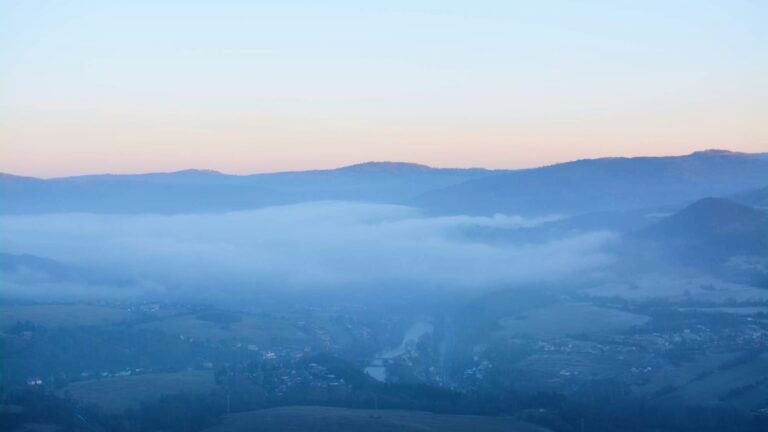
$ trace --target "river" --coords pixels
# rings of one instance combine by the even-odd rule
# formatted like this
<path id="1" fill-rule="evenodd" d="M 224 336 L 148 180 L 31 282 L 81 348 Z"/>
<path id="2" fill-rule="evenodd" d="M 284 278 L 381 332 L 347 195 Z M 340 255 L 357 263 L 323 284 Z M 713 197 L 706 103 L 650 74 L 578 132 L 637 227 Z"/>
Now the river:
<path id="1" fill-rule="evenodd" d="M 405 333 L 401 342 L 398 346 L 383 351 L 377 354 L 369 366 L 364 369 L 366 373 L 375 379 L 382 382 L 386 381 L 386 369 L 385 360 L 393 359 L 405 353 L 411 346 L 415 345 L 422 336 L 433 331 L 434 327 L 431 323 L 424 321 L 420 321 L 413 324 Z"/>

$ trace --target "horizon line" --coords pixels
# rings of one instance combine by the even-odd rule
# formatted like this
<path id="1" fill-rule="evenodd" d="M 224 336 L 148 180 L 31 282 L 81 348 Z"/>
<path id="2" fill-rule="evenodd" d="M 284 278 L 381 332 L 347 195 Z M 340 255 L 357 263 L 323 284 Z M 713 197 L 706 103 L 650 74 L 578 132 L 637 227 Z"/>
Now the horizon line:
<path id="1" fill-rule="evenodd" d="M 387 160 L 370 160 L 331 167 L 321 167 L 302 169 L 292 169 L 268 171 L 258 171 L 241 174 L 232 173 L 208 168 L 186 168 L 164 171 L 99 172 L 95 172 L 58 176 L 38 176 L 13 173 L 9 171 L 0 171 L 0 175 L 43 180 L 51 180 L 98 176 L 133 176 L 163 174 L 176 174 L 188 172 L 206 173 L 236 177 L 245 177 L 259 175 L 321 171 L 331 171 L 376 164 L 383 165 L 387 164 L 419 167 L 428 169 L 455 170 L 466 170 L 513 171 L 534 169 L 587 160 L 660 158 L 669 157 L 682 157 L 705 153 L 718 154 L 747 155 L 755 155 L 768 154 L 768 149 L 764 152 L 749 152 L 737 151 L 720 148 L 708 148 L 680 154 L 656 154 L 632 156 L 612 156 L 590 157 L 571 159 L 545 164 L 522 167 L 494 168 L 479 166 L 436 166 L 419 162 Z"/>

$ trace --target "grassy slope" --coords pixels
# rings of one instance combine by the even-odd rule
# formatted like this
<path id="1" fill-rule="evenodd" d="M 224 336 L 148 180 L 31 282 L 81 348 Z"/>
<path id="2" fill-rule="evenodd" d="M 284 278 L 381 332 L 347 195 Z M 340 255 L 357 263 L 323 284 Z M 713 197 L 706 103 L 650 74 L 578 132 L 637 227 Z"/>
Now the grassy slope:
<path id="1" fill-rule="evenodd" d="M 296 329 L 291 321 L 270 317 L 265 318 L 244 314 L 240 321 L 226 325 L 199 319 L 193 314 L 185 315 L 167 318 L 142 325 L 143 328 L 155 328 L 172 335 L 182 335 L 197 339 L 218 341 L 232 338 L 236 338 L 262 344 L 268 343 L 274 339 L 293 342 L 306 340 L 307 336 Z"/>
<path id="2" fill-rule="evenodd" d="M 0 328 L 6 328 L 12 326 L 18 321 L 29 321 L 47 327 L 67 327 L 91 325 L 106 325 L 126 320 L 133 316 L 127 311 L 108 307 L 85 305 L 31 305 L 27 306 L 0 306 Z"/>
<path id="3" fill-rule="evenodd" d="M 645 316 L 591 305 L 584 303 L 560 303 L 529 311 L 520 316 L 501 318 L 500 323 L 503 329 L 494 334 L 499 337 L 504 337 L 518 335 L 528 335 L 544 339 L 578 334 L 609 333 L 621 331 L 631 327 L 641 325 L 649 319 Z"/>
<path id="4" fill-rule="evenodd" d="M 165 394 L 200 393 L 213 389 L 215 385 L 212 372 L 193 371 L 191 372 L 152 374 L 108 378 L 76 382 L 68 385 L 61 393 L 69 395 L 75 399 L 90 404 L 94 404 L 109 412 L 121 412 L 128 408 L 137 407 L 143 402 L 150 402 Z"/>
<path id="5" fill-rule="evenodd" d="M 545 432 L 547 429 L 505 417 L 492 417 L 461 415 L 433 414 L 428 412 L 393 410 L 370 410 L 304 406 L 302 407 L 285 407 L 234 414 L 227 417 L 217 426 L 208 432 L 238 432 L 242 431 L 287 432 L 307 431 L 318 432 L 355 432 L 359 431 L 374 432 L 396 431 L 401 432 L 463 432 L 467 431 L 478 432 Z"/>

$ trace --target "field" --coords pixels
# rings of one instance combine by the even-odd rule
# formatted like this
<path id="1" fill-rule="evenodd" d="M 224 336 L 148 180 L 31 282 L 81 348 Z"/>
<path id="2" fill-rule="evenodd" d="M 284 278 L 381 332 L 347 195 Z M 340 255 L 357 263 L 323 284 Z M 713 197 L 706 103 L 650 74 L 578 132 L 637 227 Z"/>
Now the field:
<path id="1" fill-rule="evenodd" d="M 228 415 L 219 425 L 207 430 L 207 432 L 243 432 L 248 431 L 277 432 L 296 432 L 301 431 L 324 432 L 439 432 L 546 432 L 547 429 L 507 417 L 495 417 L 437 414 L 419 411 L 350 409 L 325 407 L 283 407 Z"/>
<path id="2" fill-rule="evenodd" d="M 768 383 L 764 383 L 729 400 L 723 401 L 720 397 L 735 389 L 752 384 L 768 377 L 768 354 L 764 354 L 742 364 L 729 368 L 722 369 L 718 367 L 736 358 L 737 354 L 711 354 L 702 356 L 691 362 L 687 362 L 675 367 L 671 365 L 663 370 L 658 372 L 648 384 L 636 388 L 638 394 L 649 396 L 667 387 L 675 391 L 665 392 L 665 396 L 680 398 L 691 404 L 716 404 L 721 402 L 732 403 L 747 407 L 752 407 L 768 401 Z"/>
<path id="3" fill-rule="evenodd" d="M 15 430 L 22 432 L 57 432 L 65 430 L 58 425 L 42 423 L 26 423 L 19 428 Z"/>
<path id="4" fill-rule="evenodd" d="M 150 402 L 165 394 L 202 393 L 216 388 L 212 372 L 194 371 L 175 373 L 150 374 L 120 377 L 114 377 L 71 383 L 61 391 L 62 395 L 68 395 L 84 403 L 97 405 L 108 412 L 119 413 L 128 408 L 139 406 L 143 402 Z"/>
<path id="5" fill-rule="evenodd" d="M 725 313 L 739 315 L 762 315 L 760 314 L 768 315 L 768 307 L 755 306 L 753 307 L 745 306 L 743 307 L 710 307 L 688 308 L 680 308 L 681 311 L 712 312 L 710 313 Z"/>
<path id="6" fill-rule="evenodd" d="M 105 325 L 123 321 L 131 317 L 131 313 L 124 310 L 109 307 L 85 305 L 26 305 L 24 306 L 0 306 L 0 328 L 4 329 L 14 325 L 18 321 L 29 321 L 45 327 L 69 327 L 95 325 Z"/>
<path id="7" fill-rule="evenodd" d="M 688 384 L 682 387 L 678 393 L 689 402 L 699 404 L 711 404 L 718 403 L 722 397 L 732 390 L 752 384 L 762 379 L 768 378 L 768 354 L 764 354 L 747 363 L 723 370 L 719 370 L 705 378 Z M 768 398 L 768 383 L 764 383 L 730 401 L 744 407 L 753 407 L 758 404 L 765 403 Z"/>
<path id="8" fill-rule="evenodd" d="M 641 386 L 636 387 L 636 392 L 641 395 L 646 396 L 650 396 L 668 386 L 680 387 L 684 386 L 698 375 L 705 372 L 716 370 L 719 365 L 734 358 L 737 354 L 729 353 L 719 353 L 715 354 L 707 354 L 698 356 L 692 361 L 686 362 L 676 365 L 669 364 L 659 370 L 656 371 L 649 381 Z"/>
<path id="9" fill-rule="evenodd" d="M 504 328 L 493 335 L 499 337 L 508 337 L 522 335 L 541 339 L 561 337 L 578 334 L 588 334 L 618 332 L 645 323 L 649 318 L 644 316 L 617 310 L 600 307 L 584 303 L 559 303 L 528 311 L 520 315 L 502 318 L 498 323 Z"/>
<path id="10" fill-rule="evenodd" d="M 641 277 L 629 283 L 610 283 L 591 288 L 585 291 L 586 294 L 596 297 L 615 297 L 633 300 L 645 300 L 653 298 L 661 298 L 673 301 L 686 301 L 693 299 L 718 304 L 736 301 L 742 302 L 761 301 L 768 301 L 768 291 L 763 289 L 747 285 L 723 281 L 709 276 L 685 277 L 654 274 Z"/>
<path id="11" fill-rule="evenodd" d="M 172 317 L 151 322 L 142 326 L 146 328 L 155 328 L 172 335 L 180 335 L 200 340 L 218 341 L 233 338 L 258 344 L 266 344 L 276 340 L 293 342 L 306 339 L 306 335 L 295 328 L 293 321 L 276 317 L 264 317 L 247 314 L 239 314 L 239 321 L 224 324 L 203 319 L 193 314 Z"/>

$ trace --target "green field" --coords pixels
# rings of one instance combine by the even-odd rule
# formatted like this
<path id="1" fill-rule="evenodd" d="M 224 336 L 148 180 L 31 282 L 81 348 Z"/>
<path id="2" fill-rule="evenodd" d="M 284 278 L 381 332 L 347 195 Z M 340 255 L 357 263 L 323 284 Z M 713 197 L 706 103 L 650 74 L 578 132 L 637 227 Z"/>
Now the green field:
<path id="1" fill-rule="evenodd" d="M 559 303 L 528 311 L 516 316 L 502 318 L 499 322 L 503 329 L 494 333 L 495 337 L 529 336 L 541 339 L 561 337 L 570 335 L 618 332 L 634 326 L 641 325 L 648 321 L 649 317 L 617 310 L 600 307 L 585 303 Z"/>
<path id="2" fill-rule="evenodd" d="M 61 395 L 67 395 L 79 401 L 98 406 L 108 412 L 119 413 L 128 408 L 137 407 L 143 402 L 150 402 L 165 394 L 202 393 L 216 388 L 212 372 L 196 371 L 175 373 L 150 374 L 120 377 L 114 377 L 71 383 L 61 391 Z"/>
<path id="3" fill-rule="evenodd" d="M 133 315 L 129 312 L 121 309 L 99 306 L 75 304 L 71 305 L 36 305 L 14 306 L 0 306 L 0 328 L 4 329 L 14 325 L 18 321 L 29 321 L 45 327 L 69 327 L 95 325 L 105 325 L 127 320 Z"/>
<path id="4" fill-rule="evenodd" d="M 233 414 L 225 417 L 219 425 L 207 430 L 207 432 L 240 432 L 251 431 L 274 432 L 356 432 L 360 431 L 373 432 L 528 432 L 547 432 L 547 429 L 507 417 L 495 417 L 440 414 L 418 411 L 390 410 L 372 410 L 306 406 L 304 407 L 284 407 Z"/>

